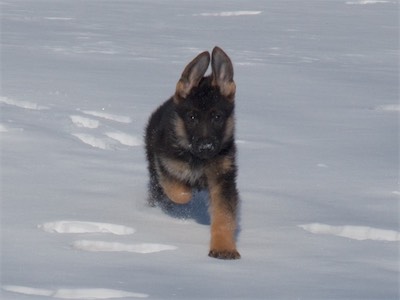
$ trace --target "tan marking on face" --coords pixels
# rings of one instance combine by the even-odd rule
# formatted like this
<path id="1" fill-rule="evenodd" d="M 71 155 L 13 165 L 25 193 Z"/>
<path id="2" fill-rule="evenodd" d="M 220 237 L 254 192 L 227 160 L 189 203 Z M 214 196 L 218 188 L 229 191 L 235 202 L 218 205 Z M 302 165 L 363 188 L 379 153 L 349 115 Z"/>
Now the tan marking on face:
<path id="1" fill-rule="evenodd" d="M 221 168 L 225 174 L 226 173 L 227 173 L 232 170 L 234 163 L 235 162 L 233 162 L 231 157 L 226 156 L 226 157 L 223 158 L 221 162 Z"/>
<path id="2" fill-rule="evenodd" d="M 175 128 L 175 132 L 179 146 L 180 146 L 186 149 L 189 148 L 189 143 L 185 127 L 184 122 L 179 116 L 176 116 L 176 118 L 174 122 Z"/>
<path id="3" fill-rule="evenodd" d="M 222 142 L 224 143 L 228 141 L 229 139 L 233 137 L 234 133 L 235 125 L 235 121 L 233 116 L 230 116 L 226 121 L 226 125 L 224 134 Z"/>

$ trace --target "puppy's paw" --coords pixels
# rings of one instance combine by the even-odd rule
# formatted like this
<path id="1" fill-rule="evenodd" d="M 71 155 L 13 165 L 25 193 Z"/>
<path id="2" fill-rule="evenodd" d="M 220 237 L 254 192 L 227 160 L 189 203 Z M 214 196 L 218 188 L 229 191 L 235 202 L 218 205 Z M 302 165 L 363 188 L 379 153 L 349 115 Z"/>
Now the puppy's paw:
<path id="1" fill-rule="evenodd" d="M 232 250 L 219 250 L 211 249 L 208 255 L 209 256 L 215 258 L 229 260 L 240 259 L 241 257 L 239 253 L 236 249 Z"/>

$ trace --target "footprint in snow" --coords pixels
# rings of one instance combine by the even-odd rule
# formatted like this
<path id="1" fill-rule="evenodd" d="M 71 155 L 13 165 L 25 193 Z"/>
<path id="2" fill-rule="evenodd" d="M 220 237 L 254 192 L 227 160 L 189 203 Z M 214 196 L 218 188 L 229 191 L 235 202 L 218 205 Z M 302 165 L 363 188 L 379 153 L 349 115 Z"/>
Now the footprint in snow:
<path id="1" fill-rule="evenodd" d="M 375 111 L 382 112 L 392 112 L 396 113 L 400 112 L 400 104 L 389 104 L 387 105 L 381 105 L 374 108 Z"/>
<path id="2" fill-rule="evenodd" d="M 119 115 L 108 113 L 101 111 L 91 111 L 83 110 L 82 113 L 93 116 L 117 122 L 124 123 L 131 123 L 132 121 L 130 117 Z"/>
<path id="3" fill-rule="evenodd" d="M 129 235 L 135 232 L 133 228 L 121 225 L 107 223 L 76 221 L 57 221 L 55 222 L 49 222 L 38 225 L 38 228 L 49 233 L 75 234 L 92 233 L 106 233 L 118 235 Z M 154 243 L 131 243 L 129 244 L 125 243 L 101 241 L 81 240 L 77 240 L 72 243 L 72 248 L 80 250 L 94 252 L 127 252 L 145 254 L 161 252 L 161 251 L 176 250 L 176 246 Z"/>
<path id="4" fill-rule="evenodd" d="M 123 145 L 130 146 L 141 146 L 142 144 L 142 140 L 136 137 L 125 133 L 119 132 L 107 132 L 104 134 L 108 137 L 117 141 Z"/>
<path id="5" fill-rule="evenodd" d="M 9 130 L 5 125 L 0 123 L 0 132 L 8 132 Z"/>
<path id="6" fill-rule="evenodd" d="M 84 117 L 77 115 L 71 115 L 70 118 L 74 125 L 80 128 L 85 128 L 94 129 L 99 127 L 100 123 L 98 120 L 91 119 L 86 117 Z"/>
<path id="7" fill-rule="evenodd" d="M 0 100 L 0 102 L 9 106 L 12 106 L 24 109 L 33 110 L 48 110 L 49 108 L 45 106 L 40 105 L 36 103 L 27 101 L 23 101 L 7 98 L 9 97 L 2 97 L 1 95 Z"/>
<path id="8" fill-rule="evenodd" d="M 2 285 L 3 291 L 27 295 L 47 297 L 59 299 L 107 299 L 130 298 L 148 298 L 148 294 L 119 290 L 100 288 L 72 289 L 64 289 L 66 288 L 52 290 L 16 285 Z M 129 235 L 135 232 L 134 228 L 122 225 L 108 223 L 94 222 L 60 220 L 62 221 L 48 222 L 38 225 L 38 228 L 48 233 L 69 234 L 101 233 L 119 235 Z M 154 243 L 131 243 L 131 244 L 115 242 L 83 240 L 78 240 L 71 243 L 74 249 L 93 252 L 126 252 L 144 254 L 155 253 L 170 250 L 177 250 L 176 246 Z"/>
<path id="9" fill-rule="evenodd" d="M 73 136 L 77 138 L 82 142 L 92 147 L 104 150 L 109 150 L 114 149 L 118 144 L 131 147 L 141 146 L 142 142 L 141 138 L 119 131 L 108 131 L 100 134 L 100 137 L 90 133 L 72 133 Z M 132 122 L 130 117 L 108 113 L 100 111 L 89 111 L 85 110 L 81 112 L 87 116 L 71 115 L 69 116 L 74 126 L 81 129 L 88 129 L 92 130 L 98 128 L 102 125 L 100 121 L 91 117 L 99 118 L 104 120 L 127 124 Z"/>
<path id="10" fill-rule="evenodd" d="M 228 17 L 247 16 L 253 16 L 258 15 L 262 13 L 262 11 L 224 11 L 220 12 L 208 12 L 204 13 L 194 14 L 192 16 L 211 17 Z"/>
<path id="11" fill-rule="evenodd" d="M 395 242 L 400 241 L 400 232 L 398 231 L 381 229 L 365 226 L 353 226 L 349 225 L 339 226 L 333 226 L 325 224 L 316 223 L 307 224 L 297 226 L 311 233 L 316 234 L 332 235 L 361 241 L 364 240 L 369 240 L 391 242 Z"/>
<path id="12" fill-rule="evenodd" d="M 132 234 L 136 231 L 133 228 L 121 225 L 112 224 L 106 223 L 93 222 L 77 221 L 57 221 L 55 222 L 50 222 L 38 225 L 38 229 L 39 228 L 46 232 L 53 233 L 109 233 L 117 235 L 127 235 Z"/>
<path id="13" fill-rule="evenodd" d="M 77 138 L 82 142 L 92 147 L 97 148 L 104 150 L 109 150 L 113 148 L 113 143 L 107 139 L 105 138 L 99 138 L 94 136 L 90 134 L 82 133 L 74 133 L 73 136 Z"/>
<path id="14" fill-rule="evenodd" d="M 140 243 L 130 244 L 114 242 L 84 240 L 80 240 L 76 241 L 72 244 L 75 249 L 87 251 L 92 252 L 127 252 L 143 254 L 155 253 L 163 251 L 176 250 L 177 248 L 176 246 L 154 243 Z"/>
<path id="15" fill-rule="evenodd" d="M 142 293 L 137 293 L 120 290 L 108 289 L 101 288 L 71 289 L 67 289 L 65 288 L 53 290 L 37 288 L 30 287 L 26 286 L 12 285 L 4 285 L 2 287 L 3 291 L 25 295 L 37 296 L 54 298 L 59 299 L 107 299 L 130 298 L 146 298 L 150 295 Z"/>
<path id="16" fill-rule="evenodd" d="M 49 107 L 37 104 L 37 103 L 32 102 L 28 101 L 24 101 L 8 98 L 9 97 L 0 96 L 0 102 L 1 106 L 10 107 L 18 109 L 22 109 L 26 111 L 38 111 L 49 110 Z M 21 128 L 16 127 L 12 125 L 14 121 L 9 121 L 11 126 L 9 126 L 5 124 L 0 124 L 0 133 L 4 133 L 12 131 L 23 131 L 23 129 Z"/>
<path id="17" fill-rule="evenodd" d="M 381 0 L 360 0 L 356 1 L 346 1 L 346 4 L 351 5 L 363 5 L 376 4 L 380 4 L 395 3 L 395 1 Z"/>

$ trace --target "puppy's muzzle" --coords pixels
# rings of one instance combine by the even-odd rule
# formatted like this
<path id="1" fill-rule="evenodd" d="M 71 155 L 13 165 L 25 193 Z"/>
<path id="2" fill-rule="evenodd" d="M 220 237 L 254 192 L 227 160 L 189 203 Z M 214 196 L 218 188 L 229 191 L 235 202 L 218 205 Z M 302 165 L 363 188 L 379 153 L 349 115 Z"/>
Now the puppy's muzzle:
<path id="1" fill-rule="evenodd" d="M 215 139 L 209 138 L 203 138 L 199 139 L 196 139 L 193 141 L 192 148 L 194 154 L 198 157 L 202 159 L 207 159 L 211 158 L 217 154 L 218 150 L 218 143 Z"/>

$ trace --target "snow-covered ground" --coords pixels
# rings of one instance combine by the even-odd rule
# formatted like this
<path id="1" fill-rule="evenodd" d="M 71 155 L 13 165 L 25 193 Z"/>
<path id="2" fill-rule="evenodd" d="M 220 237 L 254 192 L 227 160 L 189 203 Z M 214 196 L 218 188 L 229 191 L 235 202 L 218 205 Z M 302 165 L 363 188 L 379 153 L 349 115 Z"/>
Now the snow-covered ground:
<path id="1" fill-rule="evenodd" d="M 1 149 L 1 299 L 107 299 L 118 298 L 179 299 L 399 299 L 399 134 L 398 130 L 399 98 L 399 1 L 324 0 L 220 1 L 147 0 L 135 1 L 1 0 L 1 114 L 0 127 Z M 199 52 L 212 49 L 216 45 L 221 46 L 234 61 L 237 89 L 237 139 L 239 151 L 239 188 L 242 202 L 237 246 L 243 258 L 235 262 L 208 258 L 209 224 L 206 193 L 197 194 L 194 201 L 168 214 L 146 205 L 147 175 L 142 136 L 149 113 L 172 94 L 184 66 Z"/>

